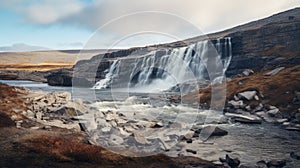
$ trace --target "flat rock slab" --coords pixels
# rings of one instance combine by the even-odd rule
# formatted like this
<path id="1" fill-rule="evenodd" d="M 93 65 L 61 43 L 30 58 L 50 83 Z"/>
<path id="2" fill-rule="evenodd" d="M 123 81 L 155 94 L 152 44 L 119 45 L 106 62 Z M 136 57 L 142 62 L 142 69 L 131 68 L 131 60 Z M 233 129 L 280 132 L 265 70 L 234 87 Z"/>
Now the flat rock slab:
<path id="1" fill-rule="evenodd" d="M 246 115 L 231 113 L 225 113 L 225 116 L 233 118 L 234 120 L 242 123 L 256 124 L 260 124 L 262 121 L 262 119 L 254 115 Z"/>

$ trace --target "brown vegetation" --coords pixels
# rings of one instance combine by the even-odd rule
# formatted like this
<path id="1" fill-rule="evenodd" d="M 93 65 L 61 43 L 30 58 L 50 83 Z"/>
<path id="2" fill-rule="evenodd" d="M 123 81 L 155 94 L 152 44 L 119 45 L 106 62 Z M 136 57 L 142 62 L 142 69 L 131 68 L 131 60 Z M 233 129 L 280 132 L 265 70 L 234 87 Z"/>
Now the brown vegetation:
<path id="1" fill-rule="evenodd" d="M 283 112 L 292 113 L 296 112 L 299 107 L 300 106 L 292 103 L 294 98 L 296 97 L 295 92 L 300 90 L 300 66 L 295 66 L 284 69 L 277 74 L 273 76 L 266 76 L 265 73 L 270 71 L 270 70 L 262 72 L 246 77 L 242 77 L 234 78 L 230 80 L 226 83 L 226 99 L 229 100 L 233 99 L 234 95 L 241 92 L 249 90 L 256 90 L 260 94 L 260 98 L 264 104 L 273 105 L 277 107 Z M 209 107 L 211 99 L 211 89 L 209 86 L 208 88 L 200 89 L 198 93 L 194 93 L 185 97 L 185 99 L 194 100 L 198 100 L 203 107 Z M 256 106 L 258 102 L 249 102 Z M 215 87 L 218 89 L 218 86 Z"/>

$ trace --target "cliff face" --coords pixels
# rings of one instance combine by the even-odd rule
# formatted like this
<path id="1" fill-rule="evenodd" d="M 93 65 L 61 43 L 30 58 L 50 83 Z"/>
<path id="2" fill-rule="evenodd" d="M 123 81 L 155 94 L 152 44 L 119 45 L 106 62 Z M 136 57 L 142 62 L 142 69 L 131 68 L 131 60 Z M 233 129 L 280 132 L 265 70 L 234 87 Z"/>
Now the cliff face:
<path id="1" fill-rule="evenodd" d="M 207 39 L 207 37 L 212 40 L 225 37 L 231 37 L 232 47 L 232 59 L 229 67 L 227 71 L 227 77 L 233 77 L 240 73 L 246 69 L 252 69 L 256 72 L 258 72 L 280 66 L 288 66 L 300 64 L 300 8 L 296 8 L 291 10 L 277 14 L 267 18 L 253 22 L 220 32 L 204 36 L 192 38 L 185 41 L 140 48 L 135 48 L 94 56 L 91 60 L 79 61 L 71 70 L 61 70 L 48 76 L 47 80 L 50 85 L 63 85 L 72 86 L 72 73 L 76 81 L 84 81 L 82 85 L 89 87 L 93 85 L 97 81 L 104 78 L 106 73 L 105 70 L 108 69 L 114 59 L 118 57 L 125 57 L 121 59 L 131 59 L 138 56 L 157 49 L 181 47 L 187 44 L 193 43 Z M 77 74 L 73 74 L 74 67 Z"/>

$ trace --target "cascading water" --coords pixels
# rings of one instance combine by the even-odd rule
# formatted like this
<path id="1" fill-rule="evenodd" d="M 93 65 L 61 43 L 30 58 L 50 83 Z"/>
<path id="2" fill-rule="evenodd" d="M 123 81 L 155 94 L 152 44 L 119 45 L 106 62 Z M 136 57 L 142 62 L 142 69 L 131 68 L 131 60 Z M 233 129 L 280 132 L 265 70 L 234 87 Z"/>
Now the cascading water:
<path id="1" fill-rule="evenodd" d="M 119 68 L 120 60 L 115 60 L 110 67 L 107 74 L 106 74 L 105 78 L 97 82 L 93 87 L 93 89 L 103 89 L 108 88 L 111 84 L 113 79 L 118 73 Z"/>
<path id="2" fill-rule="evenodd" d="M 231 41 L 230 36 L 212 41 L 201 41 L 184 47 L 169 49 L 162 49 L 151 52 L 143 56 L 136 57 L 132 66 L 126 65 L 125 59 L 117 60 L 111 65 L 106 77 L 95 84 L 94 88 L 97 89 L 107 88 L 111 84 L 113 79 L 119 71 L 120 65 L 120 61 L 125 64 L 126 68 L 121 67 L 122 71 L 127 71 L 127 73 L 122 72 L 122 78 L 128 80 L 129 87 L 141 88 L 145 87 L 150 88 L 159 88 L 155 90 L 166 90 L 177 84 L 192 81 L 196 82 L 207 79 L 214 83 L 220 82 L 224 79 L 225 73 L 230 63 L 232 54 L 231 47 Z"/>

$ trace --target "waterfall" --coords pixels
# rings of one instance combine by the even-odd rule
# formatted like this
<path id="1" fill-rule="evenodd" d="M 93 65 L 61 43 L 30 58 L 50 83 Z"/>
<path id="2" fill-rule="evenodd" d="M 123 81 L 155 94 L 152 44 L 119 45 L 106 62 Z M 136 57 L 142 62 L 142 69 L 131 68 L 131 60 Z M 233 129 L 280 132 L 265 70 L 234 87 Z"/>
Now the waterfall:
<path id="1" fill-rule="evenodd" d="M 97 82 L 93 87 L 93 89 L 102 89 L 109 88 L 110 84 L 111 85 L 113 78 L 117 75 L 119 70 L 120 60 L 115 60 L 110 67 L 107 74 L 106 73 L 105 78 Z"/>
<path id="2" fill-rule="evenodd" d="M 209 79 L 213 82 L 221 82 L 230 63 L 232 54 L 231 47 L 231 41 L 230 37 L 226 37 L 211 41 L 207 40 L 198 42 L 184 47 L 168 49 L 159 49 L 142 56 L 137 56 L 131 64 L 131 66 L 127 65 L 126 59 L 117 60 L 111 65 L 105 78 L 96 83 L 94 87 L 95 89 L 108 88 L 112 80 L 118 72 L 120 61 L 124 62 L 122 70 L 122 78 L 127 80 L 128 84 L 127 86 L 140 88 L 143 87 L 149 87 L 147 88 L 155 87 L 161 90 L 165 90 L 177 84 L 192 81 L 199 81 Z"/>

